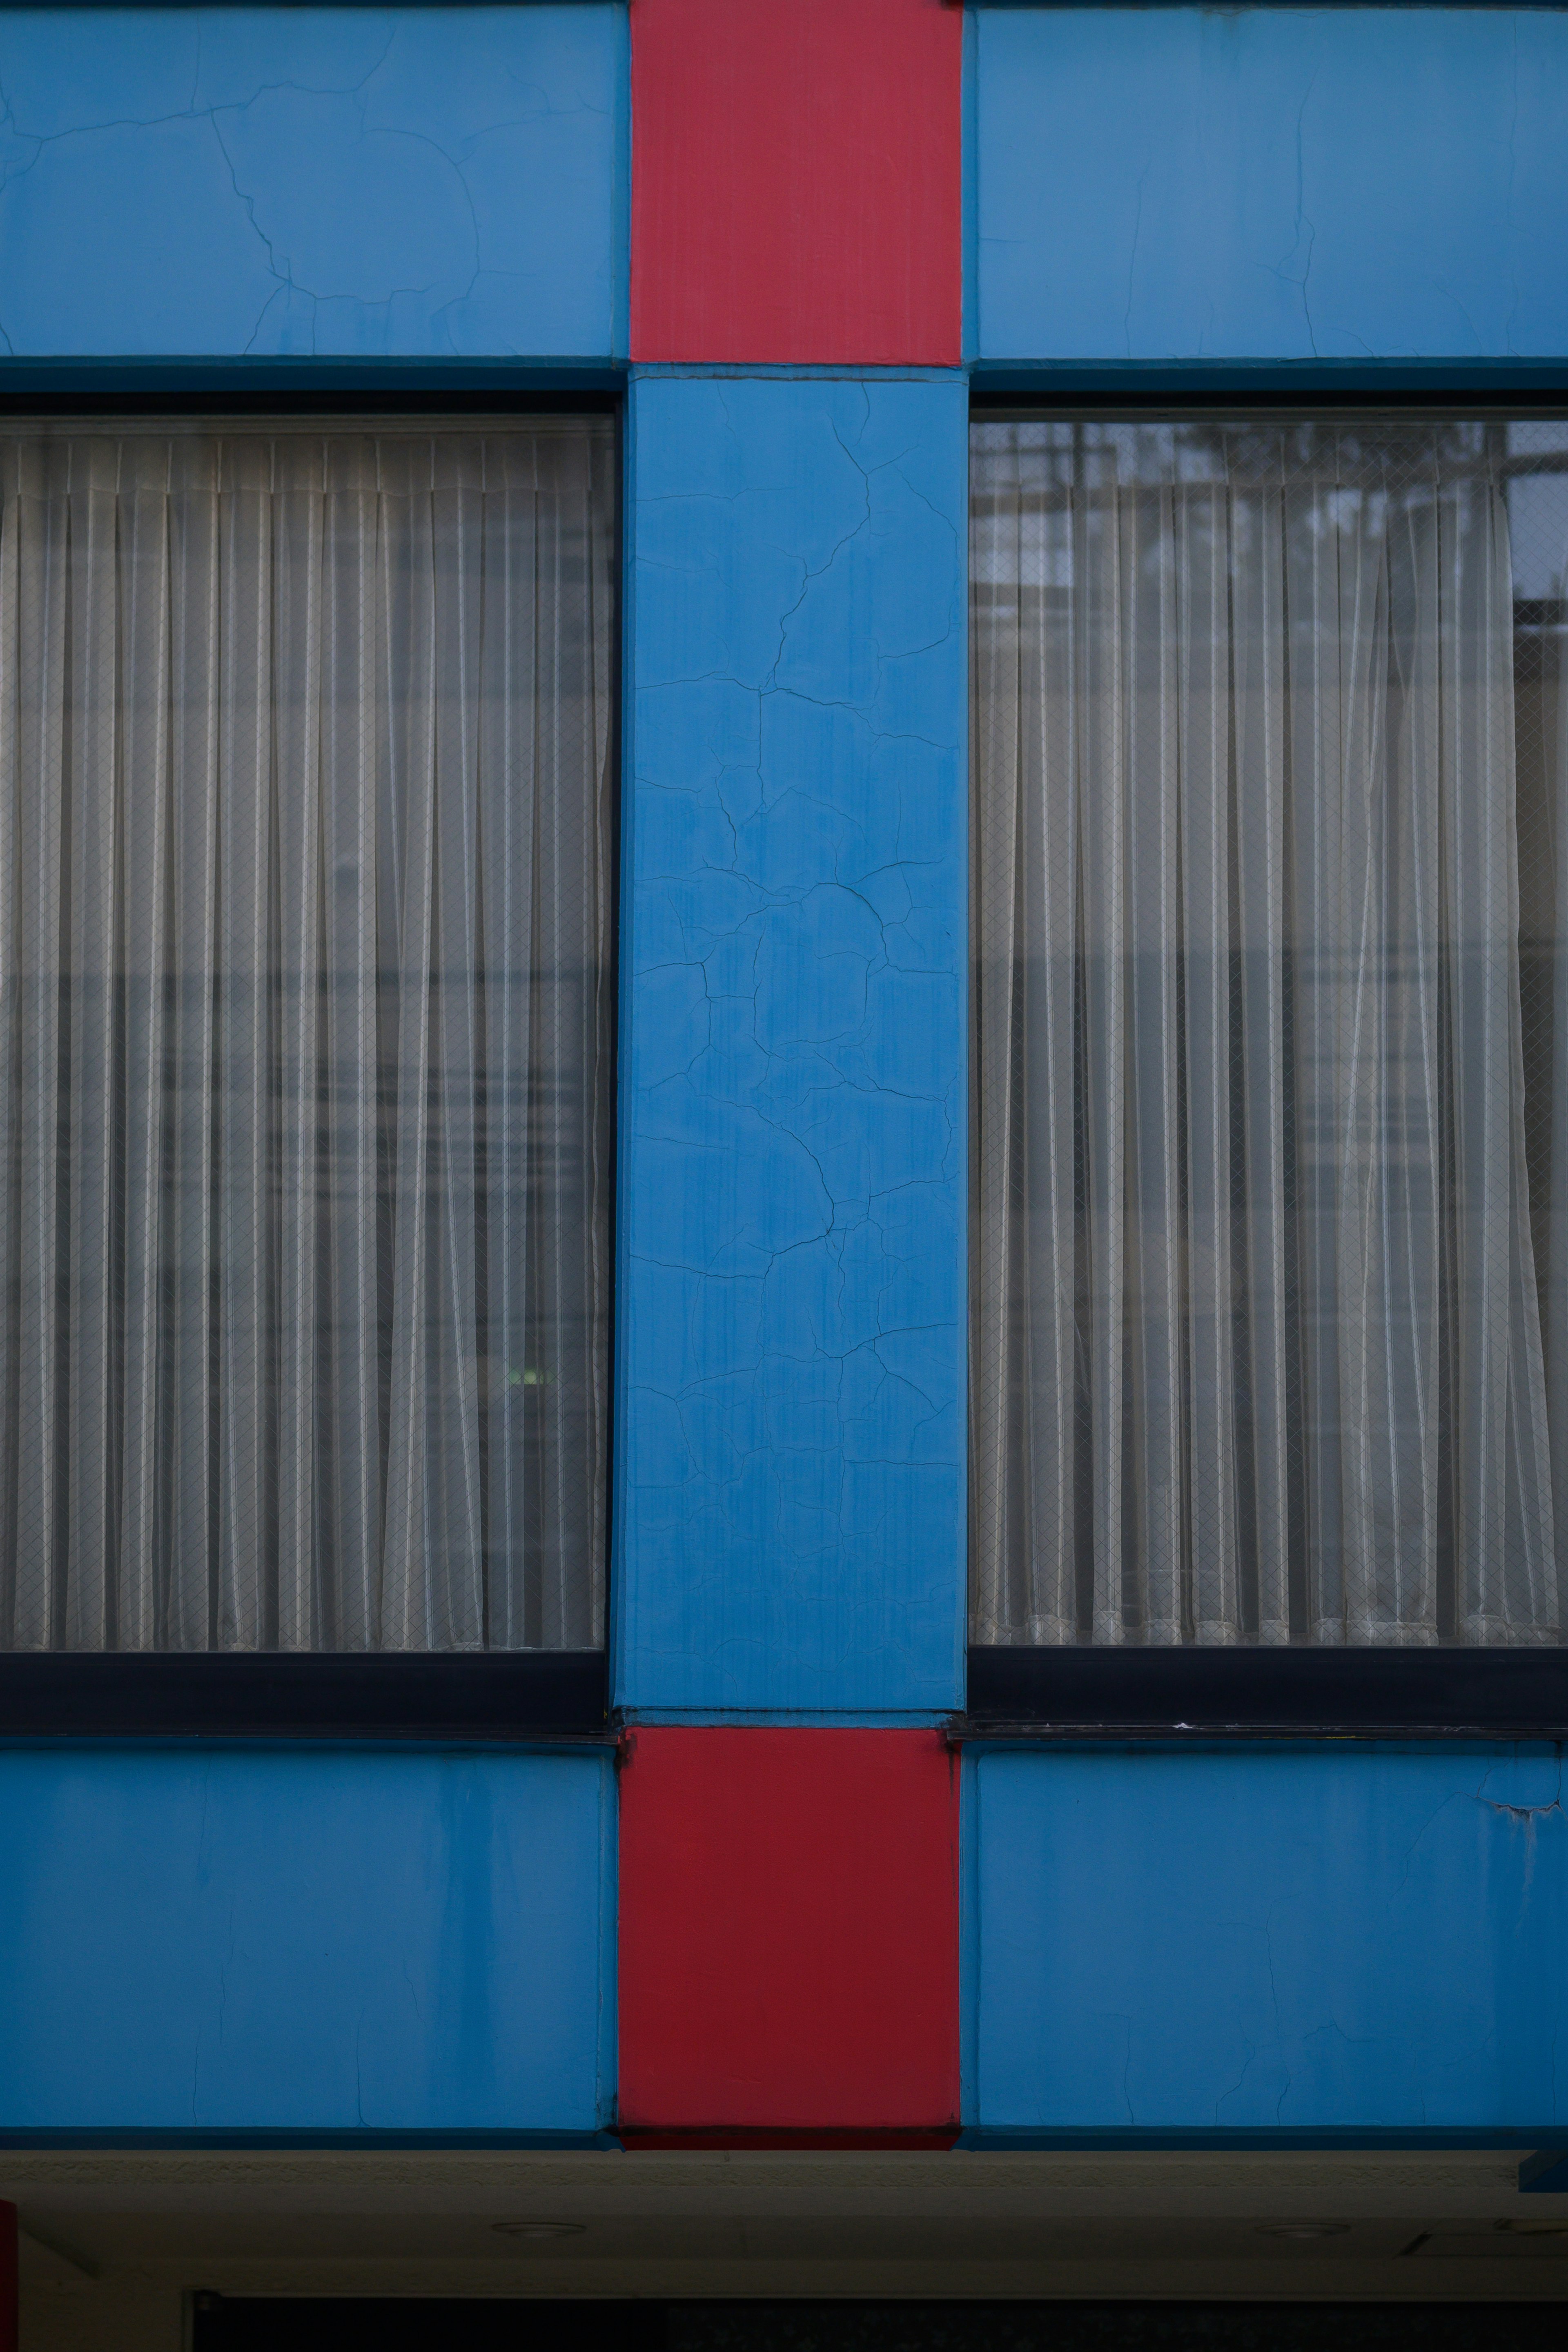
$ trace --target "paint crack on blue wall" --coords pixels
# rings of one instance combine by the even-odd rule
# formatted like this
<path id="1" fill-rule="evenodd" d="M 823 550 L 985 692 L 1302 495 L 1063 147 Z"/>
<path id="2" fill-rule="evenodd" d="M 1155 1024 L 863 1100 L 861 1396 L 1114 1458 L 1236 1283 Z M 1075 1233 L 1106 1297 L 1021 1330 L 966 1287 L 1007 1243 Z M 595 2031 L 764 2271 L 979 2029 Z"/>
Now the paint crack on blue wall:
<path id="1" fill-rule="evenodd" d="M 1137 360 L 1560 356 L 1568 327 L 1568 296 L 1557 226 L 1568 203 L 1568 20 L 1562 11 L 1451 8 L 994 8 L 976 12 L 975 88 L 979 353 L 993 360 Z"/>
<path id="2" fill-rule="evenodd" d="M 623 10 L 602 3 L 521 9 L 7 11 L 0 16 L 0 317 L 12 352 L 52 355 L 606 356 L 620 347 L 625 222 L 618 211 L 626 104 Z"/>
<path id="3" fill-rule="evenodd" d="M 965 398 L 961 379 L 746 378 L 661 373 L 639 379 L 633 398 L 632 973 L 624 1054 L 626 1361 L 621 1450 L 620 1697 L 637 1707 L 939 1709 L 958 1703 L 963 1580 L 963 1331 Z"/>

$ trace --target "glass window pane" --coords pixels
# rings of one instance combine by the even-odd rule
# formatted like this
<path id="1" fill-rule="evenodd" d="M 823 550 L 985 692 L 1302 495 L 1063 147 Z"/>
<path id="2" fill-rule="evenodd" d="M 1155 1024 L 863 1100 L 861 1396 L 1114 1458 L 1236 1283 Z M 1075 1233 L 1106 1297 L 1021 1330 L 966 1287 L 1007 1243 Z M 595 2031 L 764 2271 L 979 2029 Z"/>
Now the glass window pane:
<path id="1" fill-rule="evenodd" d="M 602 1643 L 608 1280 L 614 442 L 608 419 L 412 420 L 14 422 L 0 428 L 0 1645 L 15 1649 L 414 1651 L 593 1647 Z"/>
<path id="2" fill-rule="evenodd" d="M 972 1375 L 973 1636 L 976 1643 L 1504 1644 L 1560 1642 L 1568 1522 L 1568 441 L 1562 420 L 1338 415 L 977 420 L 972 437 L 975 1020 Z"/>

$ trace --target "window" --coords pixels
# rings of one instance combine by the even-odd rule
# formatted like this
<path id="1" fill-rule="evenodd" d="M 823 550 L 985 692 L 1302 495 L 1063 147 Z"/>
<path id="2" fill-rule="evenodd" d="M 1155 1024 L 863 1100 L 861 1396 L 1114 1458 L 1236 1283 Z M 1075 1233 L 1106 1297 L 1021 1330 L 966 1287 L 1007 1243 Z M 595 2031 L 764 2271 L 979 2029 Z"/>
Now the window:
<path id="1" fill-rule="evenodd" d="M 1568 423 L 1422 415 L 1271 415 L 1137 421 L 984 416 L 973 427 L 974 1110 L 972 1364 L 973 1641 L 983 1645 L 1539 1645 L 1563 1643 L 1568 1549 Z"/>
<path id="2" fill-rule="evenodd" d="M 16 1651 L 548 1651 L 602 1643 L 608 1290 L 614 428 L 609 418 L 342 419 L 14 421 L 0 428 L 0 1646 Z"/>

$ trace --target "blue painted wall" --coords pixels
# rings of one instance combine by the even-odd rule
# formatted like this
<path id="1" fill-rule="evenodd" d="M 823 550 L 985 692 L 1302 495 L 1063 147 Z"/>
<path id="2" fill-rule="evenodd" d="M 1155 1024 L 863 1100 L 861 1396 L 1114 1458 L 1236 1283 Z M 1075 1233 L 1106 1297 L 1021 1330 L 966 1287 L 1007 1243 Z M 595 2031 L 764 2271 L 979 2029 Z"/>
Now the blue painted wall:
<path id="1" fill-rule="evenodd" d="M 1568 2125 L 1568 2075 L 1555 2077 L 1552 2052 L 1568 2014 L 1568 1836 L 1555 1756 L 1505 1749 L 1332 1746 L 1215 1753 L 1002 1751 L 971 1755 L 966 1801 L 965 2121 L 992 2132 L 1460 2132 Z M 971 337 L 991 361 L 1501 359 L 1568 355 L 1568 14 L 1491 9 L 981 8 L 972 16 Z"/>
<path id="2" fill-rule="evenodd" d="M 605 357 L 626 351 L 627 73 L 625 5 L 571 5 L 508 7 L 0 10 L 0 348 L 16 355 L 470 356 Z"/>
<path id="3" fill-rule="evenodd" d="M 1558 355 L 1568 352 L 1568 14 L 1494 9 L 981 9 L 974 26 L 977 349 L 988 358 L 1150 359 Z"/>
<path id="4" fill-rule="evenodd" d="M 960 375 L 869 379 L 651 371 L 635 375 L 629 422 L 629 742 L 621 1128 L 617 1617 L 618 1697 L 633 1708 L 880 1712 L 950 1708 L 960 1697 L 964 1570 L 965 384 Z"/>
<path id="5" fill-rule="evenodd" d="M 1561 1807 L 1562 1759 L 1546 1750 L 1325 1747 L 1189 1753 L 985 1751 L 972 1758 L 966 1860 L 968 1899 L 966 2122 L 994 2129 L 1520 2130 L 1568 2122 L 1568 2076 L 1552 2060 L 1568 2012 L 1568 1822 Z"/>
<path id="6" fill-rule="evenodd" d="M 645 1713 L 899 1720 L 961 1703 L 964 1581 L 965 383 L 948 376 L 639 371 L 628 403 L 627 733 L 615 1580 L 617 1698 Z M 104 1748 L 0 1752 L 0 2127 L 591 2132 L 607 2120 L 613 2080 L 612 1775 L 598 1755 Z M 1568 2122 L 1549 2062 L 1566 2001 L 1568 1838 L 1550 1758 L 1329 1747 L 1208 1754 L 990 1752 L 968 1768 L 967 2116 L 991 2130 L 1467 2129 Z M 610 358 L 626 351 L 626 8 L 580 4 L 508 8 L 0 10 L 0 351 L 48 357 Z M 1002 361 L 1537 355 L 1568 352 L 1568 16 L 1549 12 L 979 9 L 973 20 L 974 335 Z"/>
<path id="7" fill-rule="evenodd" d="M 605 1754 L 116 1748 L 0 1752 L 0 2128 L 595 2131 L 608 2119 L 613 2086 L 613 1771 Z"/>

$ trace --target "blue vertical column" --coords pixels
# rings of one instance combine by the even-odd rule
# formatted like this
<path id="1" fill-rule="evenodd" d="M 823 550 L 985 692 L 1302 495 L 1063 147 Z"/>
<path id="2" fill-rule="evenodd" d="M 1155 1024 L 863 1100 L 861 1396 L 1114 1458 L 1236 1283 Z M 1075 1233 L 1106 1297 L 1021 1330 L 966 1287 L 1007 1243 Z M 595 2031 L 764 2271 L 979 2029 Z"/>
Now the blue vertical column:
<path id="1" fill-rule="evenodd" d="M 965 522 L 967 384 L 956 372 L 636 370 L 629 398 L 626 800 L 624 841 L 616 1485 L 616 1696 L 622 1706 L 667 1718 L 720 1714 L 915 1720 L 961 1703 L 965 1568 Z"/>

